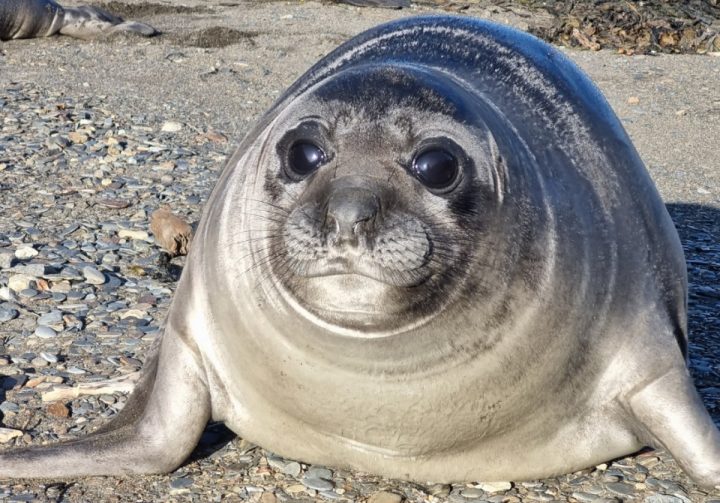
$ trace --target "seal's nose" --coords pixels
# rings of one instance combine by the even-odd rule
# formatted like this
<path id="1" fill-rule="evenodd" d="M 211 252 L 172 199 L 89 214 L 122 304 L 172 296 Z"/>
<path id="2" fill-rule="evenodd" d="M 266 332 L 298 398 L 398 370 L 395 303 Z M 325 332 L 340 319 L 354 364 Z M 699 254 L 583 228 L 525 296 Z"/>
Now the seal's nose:
<path id="1" fill-rule="evenodd" d="M 372 229 L 380 208 L 378 197 L 371 191 L 363 188 L 353 187 L 345 187 L 334 190 L 328 201 L 326 222 L 329 241 L 335 245 L 345 244 L 356 247 L 360 238 L 367 238 Z"/>

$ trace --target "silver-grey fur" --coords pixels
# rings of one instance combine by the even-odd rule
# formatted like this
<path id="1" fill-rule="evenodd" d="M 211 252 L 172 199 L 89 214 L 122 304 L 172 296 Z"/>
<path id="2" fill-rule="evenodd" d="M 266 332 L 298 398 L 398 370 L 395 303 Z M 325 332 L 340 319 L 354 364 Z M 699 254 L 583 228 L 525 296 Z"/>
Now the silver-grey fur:
<path id="1" fill-rule="evenodd" d="M 0 40 L 45 37 L 60 34 L 82 39 L 91 39 L 119 32 L 134 33 L 145 36 L 151 36 L 157 34 L 156 30 L 147 24 L 131 21 L 125 21 L 119 17 L 93 6 L 63 7 L 52 0 L 1 0 L 0 5 Z"/>
<path id="2" fill-rule="evenodd" d="M 309 462 L 353 468 L 397 478 L 439 481 L 530 479 L 578 470 L 651 445 L 666 447 L 689 474 L 704 486 L 720 485 L 720 437 L 693 386 L 685 365 L 687 284 L 683 254 L 675 229 L 634 147 L 604 99 L 588 79 L 556 50 L 528 35 L 482 21 L 458 17 L 415 17 L 374 28 L 341 46 L 301 77 L 255 126 L 228 163 L 206 207 L 155 356 L 147 363 L 145 377 L 119 417 L 98 433 L 70 443 L 4 452 L 0 457 L 0 477 L 73 477 L 85 475 L 161 472 L 173 469 L 191 452 L 209 418 L 221 420 L 240 435 L 279 454 Z M 418 156 L 428 148 L 451 152 L 458 174 L 446 190 L 429 190 L 418 176 Z M 292 157 L 303 142 L 322 148 L 322 162 L 306 172 Z"/>

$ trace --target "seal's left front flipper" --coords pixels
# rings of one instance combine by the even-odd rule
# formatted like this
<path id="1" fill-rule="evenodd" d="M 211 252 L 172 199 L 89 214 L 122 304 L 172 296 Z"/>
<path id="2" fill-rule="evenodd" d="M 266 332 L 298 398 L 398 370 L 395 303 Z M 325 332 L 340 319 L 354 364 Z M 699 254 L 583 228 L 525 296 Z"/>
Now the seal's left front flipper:
<path id="1" fill-rule="evenodd" d="M 677 367 L 651 382 L 627 397 L 627 406 L 645 431 L 638 431 L 638 436 L 658 447 L 666 448 L 682 468 L 697 482 L 706 487 L 720 487 L 720 434 L 706 410 L 698 394 L 686 369 Z"/>
<path id="2" fill-rule="evenodd" d="M 0 452 L 0 478 L 31 478 L 58 479 L 100 475 L 122 475 L 130 473 L 162 473 L 172 471 L 187 458 L 196 445 L 210 416 L 210 396 L 205 380 L 205 373 L 196 351 L 185 343 L 175 330 L 167 326 L 158 353 L 150 359 L 143 370 L 144 374 L 124 408 L 115 419 L 95 433 L 77 440 L 50 445 Z"/>

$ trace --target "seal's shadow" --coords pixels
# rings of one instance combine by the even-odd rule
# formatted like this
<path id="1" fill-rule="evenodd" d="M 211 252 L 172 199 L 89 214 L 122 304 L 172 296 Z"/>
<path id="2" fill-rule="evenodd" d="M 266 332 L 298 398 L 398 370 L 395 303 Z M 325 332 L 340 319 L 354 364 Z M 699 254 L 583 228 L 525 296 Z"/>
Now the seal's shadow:
<path id="1" fill-rule="evenodd" d="M 720 209 L 703 205 L 679 203 L 674 203 L 666 205 L 680 235 L 687 263 L 689 284 L 689 348 L 690 368 L 696 385 L 715 423 L 720 425 Z"/>

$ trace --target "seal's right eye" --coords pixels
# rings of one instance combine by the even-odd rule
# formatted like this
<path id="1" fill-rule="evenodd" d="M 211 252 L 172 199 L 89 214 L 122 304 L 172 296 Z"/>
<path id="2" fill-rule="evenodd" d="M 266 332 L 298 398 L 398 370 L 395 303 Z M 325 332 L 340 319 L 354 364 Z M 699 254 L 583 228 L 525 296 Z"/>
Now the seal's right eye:
<path id="1" fill-rule="evenodd" d="M 304 177 L 309 175 L 327 161 L 325 153 L 319 146 L 307 141 L 300 141 L 293 144 L 289 150 L 288 157 L 288 169 L 296 176 Z"/>

